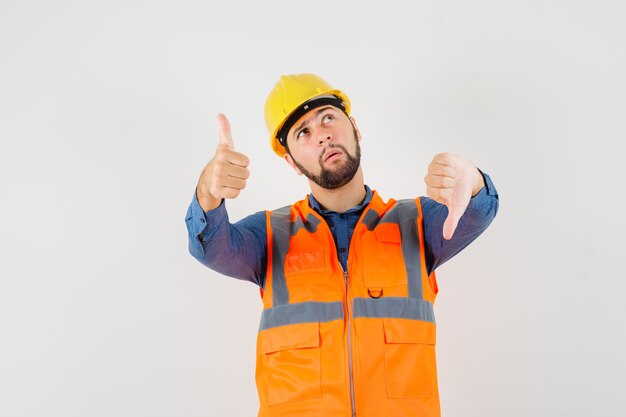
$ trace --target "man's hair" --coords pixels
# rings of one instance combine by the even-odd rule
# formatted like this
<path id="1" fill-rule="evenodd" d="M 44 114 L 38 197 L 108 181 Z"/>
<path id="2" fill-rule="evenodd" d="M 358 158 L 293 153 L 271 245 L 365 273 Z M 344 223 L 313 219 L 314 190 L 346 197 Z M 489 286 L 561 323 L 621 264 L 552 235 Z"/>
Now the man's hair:
<path id="1" fill-rule="evenodd" d="M 285 142 L 284 147 L 287 153 L 288 154 L 293 158 L 290 152 L 287 140 L 285 140 Z"/>

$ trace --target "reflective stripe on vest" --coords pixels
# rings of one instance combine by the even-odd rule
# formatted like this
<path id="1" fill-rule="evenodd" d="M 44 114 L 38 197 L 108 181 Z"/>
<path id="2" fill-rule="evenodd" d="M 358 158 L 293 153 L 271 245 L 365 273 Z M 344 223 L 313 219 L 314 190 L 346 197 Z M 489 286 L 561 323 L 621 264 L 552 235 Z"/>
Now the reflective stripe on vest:
<path id="1" fill-rule="evenodd" d="M 284 268 L 276 266 L 283 266 L 286 253 L 288 253 L 290 237 L 296 235 L 300 229 L 305 229 L 310 233 L 316 232 L 320 222 L 318 218 L 311 214 L 308 215 L 305 224 L 298 216 L 293 224 L 290 220 L 291 206 L 286 206 L 274 211 L 270 214 L 272 233 L 272 263 L 274 267 L 272 271 L 273 306 L 277 306 L 284 305 L 289 303 L 289 292 L 287 288 L 284 272 Z"/>
<path id="2" fill-rule="evenodd" d="M 283 326 L 293 324 L 315 322 L 326 322 L 339 319 L 343 320 L 344 318 L 342 302 L 306 302 L 300 303 L 281 305 L 263 310 L 260 324 L 259 331 L 279 326 Z"/>
<path id="3" fill-rule="evenodd" d="M 375 318 L 402 318 L 425 321 L 435 323 L 433 304 L 429 301 L 400 297 L 384 297 L 379 299 L 365 298 L 355 298 L 353 301 L 353 316 L 355 319 L 360 317 Z"/>

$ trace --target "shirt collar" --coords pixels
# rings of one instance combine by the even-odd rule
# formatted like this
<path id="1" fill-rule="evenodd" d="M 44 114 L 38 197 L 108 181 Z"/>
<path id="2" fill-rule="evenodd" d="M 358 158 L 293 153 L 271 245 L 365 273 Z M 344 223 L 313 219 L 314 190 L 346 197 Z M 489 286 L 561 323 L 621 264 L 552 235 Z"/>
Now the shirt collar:
<path id="1" fill-rule="evenodd" d="M 369 204 L 372 198 L 372 191 L 368 185 L 364 185 L 366 191 L 366 195 L 364 199 L 360 204 L 349 209 L 344 213 L 349 213 L 362 210 L 363 208 Z M 309 196 L 309 203 L 311 207 L 316 211 L 321 214 L 325 214 L 336 213 L 335 211 L 330 210 L 322 209 L 316 199 L 314 198 L 312 192 Z"/>

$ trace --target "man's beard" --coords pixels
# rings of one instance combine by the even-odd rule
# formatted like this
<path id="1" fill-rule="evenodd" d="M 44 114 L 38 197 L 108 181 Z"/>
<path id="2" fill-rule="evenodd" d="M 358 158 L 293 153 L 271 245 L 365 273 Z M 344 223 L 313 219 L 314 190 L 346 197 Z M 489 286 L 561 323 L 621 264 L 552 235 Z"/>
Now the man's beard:
<path id="1" fill-rule="evenodd" d="M 353 158 L 344 146 L 336 144 L 330 144 L 327 149 L 337 148 L 342 150 L 348 160 L 343 165 L 331 170 L 325 168 L 323 158 L 326 153 L 326 148 L 320 155 L 319 163 L 321 167 L 321 171 L 319 175 L 315 175 L 309 171 L 300 164 L 292 157 L 294 163 L 303 174 L 312 181 L 321 187 L 327 189 L 336 189 L 346 184 L 352 180 L 359 168 L 361 154 L 360 147 L 356 132 L 354 130 L 354 136 L 356 144 L 356 154 Z"/>

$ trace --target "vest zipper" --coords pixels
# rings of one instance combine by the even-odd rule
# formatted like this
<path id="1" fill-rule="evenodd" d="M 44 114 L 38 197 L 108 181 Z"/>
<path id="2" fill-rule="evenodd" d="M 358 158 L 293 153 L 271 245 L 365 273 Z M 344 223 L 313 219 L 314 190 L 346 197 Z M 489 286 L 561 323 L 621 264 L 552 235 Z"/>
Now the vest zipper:
<path id="1" fill-rule="evenodd" d="M 348 271 L 344 271 L 342 266 L 337 257 L 335 257 L 340 268 L 343 272 L 346 285 L 345 302 L 347 314 L 348 344 L 349 374 L 350 372 L 350 392 L 352 412 L 350 417 L 356 417 L 353 370 L 352 354 L 351 335 L 350 310 L 348 293 L 349 277 Z M 352 237 L 350 240 L 350 247 L 352 250 L 352 242 L 354 239 L 354 232 L 362 222 L 365 215 L 372 204 L 371 201 L 364 209 L 354 229 Z M 330 229 L 327 224 L 326 220 L 318 213 L 312 210 L 314 216 L 316 216 L 327 228 L 328 233 L 332 236 Z M 333 239 L 331 239 L 334 248 L 334 252 L 337 256 L 337 249 Z M 372 199 L 375 199 L 375 194 L 373 194 Z"/>
<path id="2" fill-rule="evenodd" d="M 348 271 L 343 271 L 346 285 L 346 293 L 345 298 L 347 313 L 347 323 L 348 337 L 347 341 L 348 345 L 349 370 L 350 376 L 350 393 L 352 409 L 352 417 L 356 416 L 355 402 L 354 397 L 354 390 L 353 371 L 352 356 L 351 333 L 350 312 L 348 296 L 348 286 L 349 284 Z"/>

